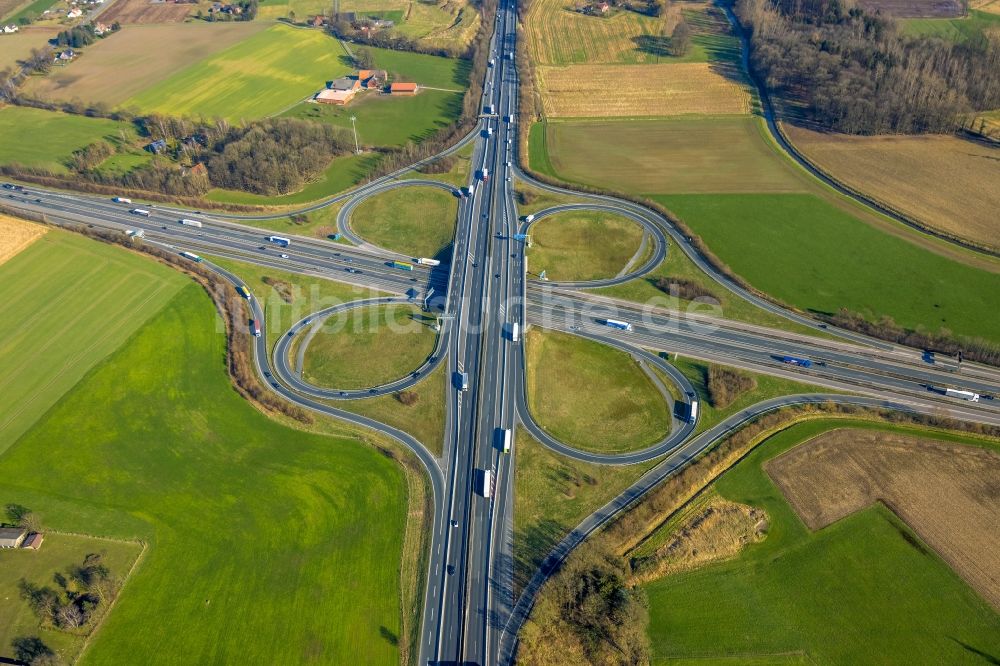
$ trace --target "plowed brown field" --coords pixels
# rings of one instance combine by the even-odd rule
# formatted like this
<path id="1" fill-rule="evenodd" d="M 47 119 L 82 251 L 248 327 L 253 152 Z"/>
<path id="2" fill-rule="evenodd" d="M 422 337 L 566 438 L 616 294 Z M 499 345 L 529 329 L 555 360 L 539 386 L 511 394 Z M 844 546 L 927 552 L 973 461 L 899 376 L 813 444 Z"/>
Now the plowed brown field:
<path id="1" fill-rule="evenodd" d="M 880 500 L 900 517 L 963 578 L 997 609 L 1000 605 L 1000 452 L 893 433 L 846 429 L 826 433 L 766 463 L 765 469 L 809 528 L 816 530 Z"/>

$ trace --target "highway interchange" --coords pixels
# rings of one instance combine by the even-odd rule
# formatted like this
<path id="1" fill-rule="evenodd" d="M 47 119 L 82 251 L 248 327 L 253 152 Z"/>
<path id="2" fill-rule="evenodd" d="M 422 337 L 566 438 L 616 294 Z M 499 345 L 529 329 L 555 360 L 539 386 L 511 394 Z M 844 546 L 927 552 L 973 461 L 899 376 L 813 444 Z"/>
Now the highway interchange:
<path id="1" fill-rule="evenodd" d="M 414 260 L 369 244 L 350 230 L 350 212 L 366 198 L 394 188 L 420 184 L 456 189 L 424 177 L 412 179 L 414 165 L 300 212 L 343 201 L 337 227 L 353 246 L 293 235 L 287 249 L 266 242 L 267 230 L 250 225 L 276 216 L 237 216 L 146 205 L 149 217 L 130 214 L 130 206 L 88 195 L 42 190 L 4 191 L 6 206 L 44 216 L 51 224 L 143 231 L 144 241 L 176 252 L 185 251 L 241 261 L 374 290 L 370 297 L 304 314 L 288 331 L 267 331 L 254 341 L 257 370 L 268 386 L 291 402 L 381 432 L 412 450 L 427 470 L 435 501 L 419 650 L 421 663 L 510 664 L 516 651 L 517 634 L 542 584 L 574 547 L 664 479 L 748 420 L 784 406 L 831 401 L 949 416 L 1000 426 L 1000 399 L 969 403 L 942 396 L 943 387 L 965 388 L 989 397 L 1000 393 L 1000 370 L 966 363 L 960 368 L 927 361 L 920 352 L 827 327 L 748 292 L 712 267 L 682 233 L 659 214 L 633 202 L 572 192 L 534 181 L 517 167 L 517 73 L 514 60 L 515 12 L 507 3 L 499 9 L 491 48 L 495 58 L 486 75 L 482 116 L 475 130 L 448 151 L 473 143 L 472 196 L 461 196 L 451 262 L 404 272 L 390 265 L 393 260 Z M 581 451 L 554 438 L 535 422 L 528 408 L 523 346 L 509 334 L 513 323 L 558 330 L 619 348 L 666 373 L 685 396 L 694 389 L 658 352 L 672 353 L 806 382 L 826 391 L 778 398 L 751 407 L 696 435 L 696 424 L 678 416 L 665 439 L 642 451 L 604 455 Z M 514 447 L 511 456 L 500 451 L 498 432 L 520 425 L 545 445 L 567 456 L 595 463 L 620 465 L 660 461 L 630 488 L 586 519 L 550 553 L 518 599 L 514 597 L 513 570 Z M 403 302 L 423 304 L 440 318 L 441 329 L 432 355 L 409 375 L 384 385 L 351 391 L 305 383 L 289 353 L 297 336 L 307 337 L 328 318 L 353 308 Z M 528 281 L 524 241 L 514 238 L 548 215 L 579 209 L 616 213 L 641 224 L 655 244 L 650 258 L 620 277 L 583 283 Z M 664 308 L 647 307 L 592 295 L 583 289 L 633 280 L 658 266 L 668 251 L 683 251 L 712 279 L 736 296 L 820 334 L 810 336 Z M 441 363 L 446 366 L 449 382 L 444 453 L 439 459 L 408 433 L 334 406 L 338 402 L 394 393 L 415 384 Z M 517 181 L 577 198 L 578 202 L 540 211 L 530 223 L 519 216 L 512 186 Z M 811 368 L 794 368 L 780 361 L 785 354 L 814 360 Z M 603 324 L 608 317 L 633 322 L 633 331 L 619 331 Z M 206 260 L 203 264 L 238 286 L 241 278 Z M 262 304 L 253 296 L 249 302 L 255 320 L 266 324 Z M 490 470 L 490 497 L 485 497 L 482 470 Z M 201 228 L 177 224 L 182 217 L 202 221 Z M 467 391 L 457 385 L 462 372 L 468 376 Z"/>

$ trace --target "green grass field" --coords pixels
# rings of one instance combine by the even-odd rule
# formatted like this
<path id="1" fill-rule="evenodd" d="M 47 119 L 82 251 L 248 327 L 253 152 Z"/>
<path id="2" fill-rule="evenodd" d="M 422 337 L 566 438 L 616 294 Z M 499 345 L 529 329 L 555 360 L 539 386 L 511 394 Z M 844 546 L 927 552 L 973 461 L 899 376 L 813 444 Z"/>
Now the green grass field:
<path id="1" fill-rule="evenodd" d="M 528 404 L 537 423 L 558 440 L 568 445 L 587 450 L 608 453 L 640 449 L 662 439 L 670 431 L 671 419 L 667 404 L 651 380 L 625 352 L 580 337 L 534 327 L 526 333 L 526 385 Z"/>
<path id="2" fill-rule="evenodd" d="M 399 664 L 400 559 L 407 512 L 406 484 L 401 468 L 384 455 L 349 438 L 320 436 L 282 426 L 248 405 L 233 389 L 223 367 L 225 342 L 214 306 L 199 286 L 188 285 L 121 350 L 96 369 L 0 458 L 0 504 L 15 501 L 32 508 L 52 528 L 147 540 L 150 549 L 85 655 L 88 664 L 207 662 Z"/>
<path id="3" fill-rule="evenodd" d="M 22 578 L 36 585 L 53 587 L 54 573 L 64 573 L 69 566 L 81 564 L 88 554 L 94 553 L 102 555 L 102 562 L 109 570 L 112 577 L 125 580 L 142 547 L 139 543 L 112 540 L 60 533 L 47 533 L 41 548 L 37 551 L 23 550 L 0 551 L 0 657 L 12 658 L 11 643 L 16 637 L 37 636 L 66 663 L 73 663 L 83 646 L 86 638 L 69 632 L 41 628 L 37 617 L 19 596 L 18 583 Z"/>
<path id="4" fill-rule="evenodd" d="M 463 94 L 423 89 L 417 96 L 402 97 L 369 92 L 359 96 L 349 106 L 341 106 L 304 102 L 287 111 L 283 116 L 316 121 L 347 129 L 352 129 L 351 117 L 355 117 L 359 142 L 366 146 L 400 146 L 408 142 L 418 143 L 451 124 L 461 113 Z"/>
<path id="5" fill-rule="evenodd" d="M 392 305 L 352 309 L 341 315 L 327 319 L 305 349 L 302 372 L 304 379 L 316 385 L 342 389 L 355 389 L 372 387 L 405 377 L 427 359 L 432 353 L 437 335 L 433 329 L 434 317 L 423 315 L 418 307 L 410 305 Z"/>
<path id="6" fill-rule="evenodd" d="M 591 211 L 570 211 L 544 218 L 531 227 L 532 248 L 528 251 L 530 273 L 537 276 L 544 270 L 548 279 L 557 281 L 590 280 L 614 277 L 631 262 L 641 246 L 644 234 L 643 228 L 636 223 L 624 217 Z M 639 264 L 631 266 L 637 268 Z"/>
<path id="7" fill-rule="evenodd" d="M 461 92 L 469 85 L 470 66 L 469 61 L 379 48 L 367 47 L 372 54 L 376 68 L 386 70 L 392 80 L 415 82 L 423 86 L 438 88 Z"/>
<path id="8" fill-rule="evenodd" d="M 647 275 L 615 286 L 592 290 L 598 294 L 646 305 L 714 316 L 813 335 L 817 334 L 815 330 L 789 321 L 755 306 L 744 300 L 736 297 L 716 283 L 704 273 L 681 251 L 674 245 L 668 248 L 666 259 Z M 654 283 L 660 278 L 681 278 L 698 284 L 707 289 L 718 303 L 717 311 L 710 302 L 696 303 L 675 298 L 657 288 Z"/>
<path id="9" fill-rule="evenodd" d="M 763 134 L 759 118 L 729 116 L 635 120 L 550 121 L 543 125 L 533 125 L 530 149 L 531 168 L 567 181 L 630 193 L 771 192 L 803 191 L 808 185 L 790 164 L 778 158 Z"/>
<path id="10" fill-rule="evenodd" d="M 182 275 L 130 253 L 59 230 L 51 230 L 33 244 L 0 266 L 0 363 L 4 368 L 0 383 L 0 452 L 8 448 L 100 361 L 119 347 L 186 284 Z"/>
<path id="11" fill-rule="evenodd" d="M 924 326 L 933 330 L 945 328 L 961 335 L 1000 341 L 1000 311 L 996 307 L 996 294 L 1000 293 L 1000 276 L 960 264 L 924 250 L 904 240 L 879 231 L 817 197 L 805 194 L 723 194 L 715 195 L 680 195 L 653 197 L 682 218 L 724 262 L 755 287 L 799 308 L 834 314 L 841 306 L 876 317 L 888 315 L 904 326 Z"/>
<path id="12" fill-rule="evenodd" d="M 58 173 L 68 172 L 66 164 L 73 152 L 91 143 L 104 139 L 120 141 L 119 131 L 123 130 L 134 137 L 134 129 L 128 124 L 104 119 L 92 118 L 18 106 L 0 107 L 0 145 L 4 146 L 0 154 L 0 163 L 7 164 L 17 163 L 26 166 L 43 168 Z M 31 140 L 25 140 L 26 127 L 31 129 Z"/>
<path id="13" fill-rule="evenodd" d="M 392 190 L 369 198 L 355 208 L 351 215 L 350 226 L 363 239 L 385 249 L 412 256 L 442 259 L 446 260 L 450 255 L 457 217 L 457 199 L 447 191 L 424 186 L 411 186 Z"/>
<path id="14" fill-rule="evenodd" d="M 351 67 L 343 49 L 337 41 L 319 31 L 299 30 L 281 25 L 276 25 L 209 57 L 151 86 L 125 101 L 122 106 L 149 112 L 224 118 L 231 120 L 252 119 L 280 113 L 324 87 L 326 82 L 350 72 Z"/>
<path id="15" fill-rule="evenodd" d="M 649 600 L 653 664 L 698 663 L 964 664 L 990 663 L 1000 651 L 1000 617 L 933 553 L 921 547 L 911 531 L 883 505 L 876 505 L 810 534 L 760 466 L 764 461 L 827 429 L 843 427 L 874 427 L 869 423 L 836 420 L 801 423 L 770 438 L 717 482 L 714 488 L 727 499 L 764 508 L 770 518 L 767 539 L 749 547 L 737 559 L 660 579 L 645 586 Z"/>
<path id="16" fill-rule="evenodd" d="M 949 19 L 916 18 L 899 20 L 903 33 L 914 36 L 937 37 L 958 42 L 981 38 L 984 33 L 1000 29 L 1000 15 L 976 10 L 970 8 L 968 17 Z"/>

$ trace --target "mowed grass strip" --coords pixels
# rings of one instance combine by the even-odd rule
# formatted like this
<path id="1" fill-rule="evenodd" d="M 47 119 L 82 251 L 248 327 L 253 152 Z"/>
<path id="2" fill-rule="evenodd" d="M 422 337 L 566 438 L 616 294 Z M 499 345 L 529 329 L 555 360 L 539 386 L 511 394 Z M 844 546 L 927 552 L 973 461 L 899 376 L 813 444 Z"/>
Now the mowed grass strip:
<path id="1" fill-rule="evenodd" d="M 833 314 L 843 307 L 876 318 L 887 314 L 906 327 L 923 326 L 932 330 L 945 328 L 959 335 L 1000 342 L 1000 311 L 997 307 L 997 296 L 1000 292 L 1000 274 L 974 268 L 925 250 L 909 242 L 868 225 L 818 197 L 807 194 L 718 194 L 714 195 L 678 195 L 653 197 L 679 216 L 704 240 L 717 256 L 753 286 L 803 310 Z"/>
<path id="2" fill-rule="evenodd" d="M 104 139 L 120 141 L 119 131 L 125 131 L 128 137 L 134 136 L 134 129 L 131 125 L 106 119 L 92 118 L 18 106 L 0 107 L 0 145 L 4 146 L 0 154 L 0 163 L 7 164 L 17 163 L 26 166 L 42 168 L 58 173 L 67 173 L 66 165 L 73 153 L 91 143 Z"/>
<path id="3" fill-rule="evenodd" d="M 714 64 L 694 62 L 651 65 L 577 65 L 566 67 L 538 66 L 537 71 L 545 115 L 550 118 L 579 118 L 602 117 L 622 118 L 684 115 L 688 114 L 745 115 L 750 112 L 752 100 L 750 89 L 736 68 L 721 68 Z"/>
<path id="4" fill-rule="evenodd" d="M 432 354 L 437 335 L 433 328 L 435 318 L 424 314 L 414 305 L 395 304 L 353 309 L 326 319 L 305 348 L 302 371 L 304 379 L 316 385 L 333 388 L 354 389 L 373 387 L 404 377 L 414 370 Z"/>
<path id="5" fill-rule="evenodd" d="M 1000 617 L 883 505 L 876 505 L 815 532 L 809 532 L 761 467 L 765 461 L 823 432 L 844 426 L 871 428 L 871 423 L 830 420 L 798 424 L 768 439 L 714 485 L 724 499 L 763 508 L 768 516 L 768 536 L 733 560 L 666 577 L 644 586 L 648 595 L 653 663 L 786 663 L 785 655 L 811 663 L 869 664 L 981 663 L 982 656 L 1000 653 Z"/>
<path id="6" fill-rule="evenodd" d="M 209 57 L 160 82 L 156 82 L 124 102 L 123 106 L 150 112 L 224 118 L 232 120 L 259 118 L 280 112 L 324 87 L 326 82 L 351 71 L 346 54 L 338 42 L 321 31 L 299 30 L 282 25 L 276 25 Z"/>
<path id="7" fill-rule="evenodd" d="M 963 140 L 954 136 L 894 136 L 866 137 L 817 132 L 785 123 L 784 128 L 797 148 L 834 177 L 854 188 L 911 216 L 928 226 L 959 237 L 1000 249 L 1000 150 L 976 141 Z"/>
<path id="8" fill-rule="evenodd" d="M 532 142 L 531 164 L 546 157 L 535 154 L 540 150 L 546 151 L 549 163 L 558 176 L 568 181 L 631 193 L 758 192 L 802 191 L 807 185 L 791 165 L 777 157 L 762 135 L 758 119 L 747 117 L 713 117 L 707 118 L 619 121 L 563 121 L 546 123 L 545 141 Z"/>
<path id="9" fill-rule="evenodd" d="M 399 664 L 400 561 L 407 510 L 406 483 L 402 469 L 388 457 L 349 438 L 320 436 L 283 426 L 260 413 L 234 392 L 224 366 L 226 341 L 214 305 L 199 285 L 189 284 L 121 350 L 87 377 L 0 459 L 0 504 L 20 500 L 55 529 L 81 530 L 98 523 L 106 535 L 147 540 L 150 549 L 84 656 L 92 664 L 207 662 L 248 663 L 334 663 Z"/>
<path id="10" fill-rule="evenodd" d="M 5 368 L 0 380 L 0 435 L 0 453 L 7 448 L 50 408 L 98 362 L 119 347 L 186 284 L 182 275 L 139 256 L 55 229 L 0 266 L 0 363 Z"/>
<path id="11" fill-rule="evenodd" d="M 544 218 L 531 226 L 532 247 L 528 252 L 530 273 L 537 276 L 544 270 L 548 279 L 559 281 L 591 280 L 614 277 L 627 266 L 640 248 L 645 230 L 640 225 L 622 216 L 592 211 L 568 211 Z"/>
<path id="12" fill-rule="evenodd" d="M 126 582 L 132 566 L 143 549 L 139 543 L 97 538 L 80 535 L 46 532 L 42 547 L 36 551 L 20 549 L 3 551 L 0 556 L 0 655 L 7 657 L 11 653 L 10 646 L 14 639 L 27 636 L 38 636 L 51 649 L 59 655 L 63 663 L 74 663 L 85 643 L 85 636 L 57 630 L 40 628 L 38 618 L 20 596 L 19 583 L 22 579 L 39 586 L 53 587 L 53 576 L 57 573 L 64 574 L 68 568 L 81 565 L 89 554 L 101 554 L 101 563 L 108 568 L 112 577 Z M 105 608 L 99 608 L 98 613 L 104 612 Z"/>
<path id="13" fill-rule="evenodd" d="M 395 189 L 370 197 L 353 210 L 350 220 L 351 228 L 365 240 L 383 248 L 417 258 L 422 257 L 447 259 L 450 255 L 457 217 L 457 198 L 448 192 L 437 188 L 423 186 L 409 186 Z"/>
<path id="14" fill-rule="evenodd" d="M 567 445 L 590 451 L 609 453 L 640 449 L 658 441 L 670 433 L 671 419 L 667 404 L 651 380 L 628 354 L 605 345 L 575 336 L 534 327 L 526 333 L 527 396 L 532 415 L 549 434 Z"/>
<path id="15" fill-rule="evenodd" d="M 24 88 L 32 96 L 59 101 L 83 100 L 89 103 L 103 103 L 114 107 L 143 90 L 264 29 L 264 24 L 253 22 L 214 23 L 194 22 L 189 23 L 134 25 L 105 37 L 86 49 L 86 55 L 70 66 L 55 68 L 45 77 L 29 77 Z"/>

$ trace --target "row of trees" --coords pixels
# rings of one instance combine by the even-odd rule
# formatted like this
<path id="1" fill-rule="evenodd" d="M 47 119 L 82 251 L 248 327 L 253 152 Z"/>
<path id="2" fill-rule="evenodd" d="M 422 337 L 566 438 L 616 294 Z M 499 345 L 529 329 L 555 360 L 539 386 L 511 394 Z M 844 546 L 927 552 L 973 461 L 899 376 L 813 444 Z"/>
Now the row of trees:
<path id="1" fill-rule="evenodd" d="M 105 36 L 98 34 L 94 25 L 89 23 L 59 32 L 54 43 L 60 47 L 70 47 L 78 49 L 90 45 Z M 114 22 L 110 27 L 110 32 L 114 32 L 121 29 L 120 23 Z"/>
<path id="2" fill-rule="evenodd" d="M 988 34 L 957 43 L 935 38 L 904 36 L 891 19 L 871 14 L 847 0 L 737 0 L 736 9 L 739 19 L 751 31 L 751 66 L 768 90 L 780 97 L 786 97 L 803 106 L 811 120 L 833 130 L 854 134 L 951 132 L 961 114 L 1000 107 L 1000 37 Z"/>

